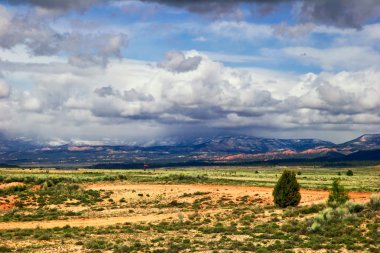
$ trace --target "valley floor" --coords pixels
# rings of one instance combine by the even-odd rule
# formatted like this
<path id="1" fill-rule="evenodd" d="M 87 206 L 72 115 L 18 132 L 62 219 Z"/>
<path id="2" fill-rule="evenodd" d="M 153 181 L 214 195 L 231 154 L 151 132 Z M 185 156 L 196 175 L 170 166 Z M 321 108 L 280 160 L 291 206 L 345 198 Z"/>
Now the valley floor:
<path id="1" fill-rule="evenodd" d="M 204 170 L 198 169 L 203 173 L 187 175 L 186 169 L 178 178 L 170 170 L 170 182 L 164 182 L 160 179 L 155 183 L 139 182 L 125 171 L 93 171 L 84 170 L 76 172 L 31 170 L 32 171 L 5 170 L 1 171 L 0 198 L 0 252 L 207 252 L 379 252 L 380 244 L 380 211 L 369 204 L 372 192 L 350 192 L 351 202 L 337 211 L 328 210 L 325 205 L 329 193 L 327 190 L 301 189 L 302 200 L 299 207 L 281 209 L 273 205 L 272 193 L 273 187 L 242 185 L 232 185 L 225 181 L 220 184 L 212 184 L 202 177 Z M 329 212 L 331 220 L 324 222 L 316 229 L 314 224 L 318 215 Z M 263 169 L 258 173 L 253 169 L 251 180 L 259 175 L 265 178 L 265 173 L 273 173 Z M 227 170 L 222 170 L 226 175 L 240 177 Z M 156 175 L 165 172 L 156 170 Z M 376 168 L 372 174 L 378 173 Z"/>

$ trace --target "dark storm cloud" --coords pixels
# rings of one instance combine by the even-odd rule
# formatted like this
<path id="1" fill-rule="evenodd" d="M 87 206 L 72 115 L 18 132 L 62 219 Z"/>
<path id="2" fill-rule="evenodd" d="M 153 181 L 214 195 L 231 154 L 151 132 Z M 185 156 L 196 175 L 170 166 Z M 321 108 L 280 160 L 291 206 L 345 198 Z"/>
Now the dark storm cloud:
<path id="1" fill-rule="evenodd" d="M 303 2 L 299 18 L 302 20 L 313 21 L 319 23 L 341 27 L 350 27 L 359 28 L 366 22 L 380 17 L 380 1 L 376 0 L 363 0 L 359 1 L 355 0 L 314 0 L 312 1 L 305 1 Z"/>
<path id="2" fill-rule="evenodd" d="M 106 2 L 103 0 L 11 0 L 13 1 L 8 1 L 12 4 L 24 4 L 41 7 L 42 8 L 58 11 L 79 10 L 84 10 L 88 8 L 93 5 L 103 2 Z"/>
<path id="3" fill-rule="evenodd" d="M 291 4 L 298 9 L 298 19 L 301 21 L 305 21 L 331 25 L 339 27 L 350 27 L 359 28 L 366 22 L 380 17 L 380 1 L 376 0 L 364 0 L 360 1 L 354 0 L 307 0 L 302 1 L 284 0 L 236 0 L 214 1 L 192 0 L 142 0 L 146 2 L 153 2 L 184 8 L 192 12 L 204 14 L 210 14 L 216 17 L 222 17 L 231 12 L 231 10 L 237 9 L 241 3 L 248 3 L 259 4 L 259 13 L 266 14 L 274 10 L 277 5 L 283 3 Z"/>
<path id="4" fill-rule="evenodd" d="M 222 0 L 224 1 L 212 0 L 208 1 L 204 0 L 139 0 L 148 3 L 156 3 L 185 9 L 191 12 L 203 14 L 211 16 L 215 18 L 222 18 L 226 16 L 231 17 L 231 13 L 233 13 L 239 9 L 239 5 L 243 3 L 253 4 L 257 4 L 256 8 L 252 12 L 264 15 L 274 11 L 279 4 L 288 4 L 293 6 L 296 11 L 298 20 L 302 22 L 312 22 L 341 27 L 350 27 L 359 28 L 367 22 L 380 17 L 380 1 L 376 0 L 305 0 L 301 1 L 289 0 Z M 107 0 L 37 0 L 16 0 L 8 2 L 11 4 L 23 4 L 40 7 L 51 11 L 60 12 L 75 10 L 83 11 L 94 5 L 111 2 Z M 128 2 L 131 0 L 118 0 L 118 2 Z"/>

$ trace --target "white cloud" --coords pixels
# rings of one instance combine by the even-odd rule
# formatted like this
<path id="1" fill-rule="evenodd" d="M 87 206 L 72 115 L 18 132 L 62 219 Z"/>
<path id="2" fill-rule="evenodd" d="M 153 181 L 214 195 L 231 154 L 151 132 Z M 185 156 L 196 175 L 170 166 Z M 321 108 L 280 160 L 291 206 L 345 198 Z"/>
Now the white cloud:
<path id="1" fill-rule="evenodd" d="M 8 98 L 9 97 L 11 92 L 11 88 L 8 83 L 4 80 L 3 81 L 0 77 L 0 99 L 4 98 Z"/>
<path id="2" fill-rule="evenodd" d="M 322 49 L 307 47 L 294 47 L 284 48 L 281 50 L 273 50 L 273 54 L 283 54 L 284 57 L 288 57 L 306 64 L 316 66 L 329 71 L 352 70 L 366 69 L 371 67 L 380 66 L 380 52 L 369 47 L 363 47 L 347 46 L 345 47 L 328 48 Z"/>
<path id="3" fill-rule="evenodd" d="M 175 72 L 163 69 L 152 63 L 132 60 L 111 61 L 107 68 L 100 72 L 79 73 L 75 71 L 35 74 L 16 67 L 6 73 L 4 77 L 8 79 L 21 72 L 34 84 L 28 92 L 19 89 L 15 90 L 9 98 L 0 102 L 0 113 L 8 109 L 8 117 L 0 125 L 0 129 L 69 141 L 74 137 L 81 140 L 100 140 L 106 135 L 113 140 L 136 139 L 136 129 L 144 129 L 149 132 L 146 138 L 173 132 L 190 131 L 192 125 L 197 129 L 212 128 L 232 129 L 238 131 L 250 129 L 261 133 L 275 129 L 287 132 L 296 136 L 300 128 L 318 133 L 323 130 L 333 132 L 344 127 L 371 131 L 379 121 L 380 102 L 377 97 L 380 92 L 380 72 L 375 68 L 360 71 L 298 75 L 251 68 L 240 69 L 227 67 L 196 51 L 178 53 L 182 60 L 200 56 L 201 61 L 193 71 Z M 38 128 L 30 129 L 29 125 L 38 125 Z M 45 68 L 43 63 L 34 68 Z M 25 124 L 17 124 L 22 119 Z M 367 119 L 368 125 L 362 126 Z"/>
<path id="4" fill-rule="evenodd" d="M 314 30 L 316 26 L 312 23 L 309 23 L 299 24 L 291 26 L 286 23 L 282 22 L 273 26 L 274 33 L 279 36 L 285 37 L 289 37 L 291 38 L 304 36 L 309 34 Z"/>
<path id="5" fill-rule="evenodd" d="M 27 50 L 28 56 L 66 56 L 71 64 L 83 67 L 104 66 L 108 63 L 108 58 L 120 58 L 122 49 L 127 47 L 128 41 L 126 34 L 120 32 L 116 33 L 104 31 L 94 31 L 90 29 L 85 30 L 81 29 L 77 29 L 73 26 L 62 30 L 54 27 L 55 22 L 54 18 L 47 16 L 39 16 L 32 11 L 15 10 L 11 13 L 0 5 L 0 49 L 11 50 Z"/>
<path id="6" fill-rule="evenodd" d="M 244 22 L 244 21 L 239 22 L 233 21 L 217 21 L 212 23 L 209 28 L 211 32 L 217 35 L 227 37 L 235 40 L 250 39 L 261 39 L 271 37 L 273 34 L 273 28 L 269 25 L 264 25 Z"/>
<path id="7" fill-rule="evenodd" d="M 6 8 L 0 5 L 0 36 L 1 36 L 6 33 L 9 29 L 11 25 L 11 23 L 12 15 L 8 12 Z"/>
<path id="8" fill-rule="evenodd" d="M 160 62 L 158 66 L 173 72 L 185 72 L 192 71 L 196 69 L 200 63 L 202 59 L 200 56 L 192 56 L 186 57 L 183 53 L 176 51 L 171 51 L 166 54 L 166 58 L 164 61 Z"/>

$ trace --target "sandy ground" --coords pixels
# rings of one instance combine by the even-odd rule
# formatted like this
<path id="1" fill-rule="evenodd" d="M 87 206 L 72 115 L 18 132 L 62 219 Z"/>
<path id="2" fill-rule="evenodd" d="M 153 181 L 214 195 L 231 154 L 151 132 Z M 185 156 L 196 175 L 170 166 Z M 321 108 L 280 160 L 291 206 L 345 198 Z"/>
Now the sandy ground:
<path id="1" fill-rule="evenodd" d="M 128 194 L 128 192 L 132 193 L 134 192 L 155 197 L 166 196 L 166 198 L 177 197 L 182 194 L 187 193 L 193 193 L 198 191 L 203 192 L 210 192 L 212 197 L 227 196 L 233 198 L 245 196 L 255 196 L 259 203 L 265 204 L 273 202 L 272 194 L 273 188 L 267 187 L 239 186 L 211 185 L 168 185 L 146 184 L 89 184 L 86 188 L 97 190 L 111 190 L 115 192 L 114 197 L 125 196 L 126 192 L 127 192 L 126 196 L 133 199 L 136 194 Z M 306 205 L 322 203 L 326 201 L 329 194 L 329 191 L 315 190 L 311 190 L 301 189 L 301 196 L 302 196 L 300 205 Z M 349 195 L 351 200 L 362 203 L 367 201 L 372 194 L 367 192 L 365 193 L 351 192 Z"/>
<path id="2" fill-rule="evenodd" d="M 18 228 L 19 229 L 50 228 L 59 227 L 63 227 L 67 225 L 74 227 L 99 226 L 108 226 L 117 224 L 132 223 L 153 222 L 158 221 L 175 219 L 178 220 L 178 213 L 164 213 L 166 214 L 143 215 L 135 215 L 128 217 L 118 217 L 96 218 L 78 218 L 67 220 L 56 220 L 25 222 L 8 222 L 0 223 L 0 230 L 14 229 Z M 216 211 L 210 210 L 203 212 L 207 213 L 215 212 Z M 195 212 L 184 213 L 184 216 Z"/>
<path id="3" fill-rule="evenodd" d="M 8 188 L 14 186 L 20 185 L 24 185 L 23 183 L 19 182 L 14 182 L 10 183 L 1 183 L 0 185 L 0 189 Z"/>
<path id="4" fill-rule="evenodd" d="M 183 194 L 191 194 L 197 192 L 204 192 L 214 200 L 220 199 L 222 197 L 235 201 L 244 196 L 248 196 L 250 200 L 262 205 L 273 203 L 272 194 L 273 188 L 261 187 L 239 186 L 209 185 L 167 185 L 145 184 L 102 183 L 86 184 L 86 189 L 103 190 L 110 190 L 114 192 L 112 198 L 117 201 L 124 197 L 130 205 L 138 207 L 139 202 L 158 200 L 163 203 L 169 203 L 174 200 L 186 201 L 186 196 L 184 199 Z M 141 212 L 136 207 L 136 212 L 132 213 L 124 213 L 110 212 L 110 217 L 78 218 L 67 220 L 34 221 L 28 222 L 0 222 L 0 230 L 21 228 L 19 229 L 33 229 L 37 227 L 44 228 L 62 227 L 68 225 L 75 227 L 94 226 L 106 226 L 126 223 L 157 222 L 165 220 L 179 220 L 178 215 L 180 211 L 173 212 L 173 210 L 163 210 L 163 213 L 147 209 Z M 308 205 L 326 202 L 328 195 L 328 191 L 312 190 L 303 190 L 301 192 L 302 199 L 300 205 Z M 361 193 L 351 192 L 350 199 L 356 202 L 367 202 L 372 193 Z M 202 213 L 214 213 L 226 211 L 224 208 L 217 210 L 203 210 Z M 182 213 L 185 215 L 190 215 L 195 211 Z M 192 202 L 194 198 L 189 197 L 187 201 Z"/>

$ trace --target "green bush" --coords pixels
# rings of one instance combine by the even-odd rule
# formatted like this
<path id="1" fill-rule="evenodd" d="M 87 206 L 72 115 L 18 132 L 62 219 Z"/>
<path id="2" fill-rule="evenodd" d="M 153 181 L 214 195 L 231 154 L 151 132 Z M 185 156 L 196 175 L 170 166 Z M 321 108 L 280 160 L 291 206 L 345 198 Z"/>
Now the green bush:
<path id="1" fill-rule="evenodd" d="M 349 201 L 345 203 L 345 207 L 347 207 L 350 213 L 358 213 L 362 211 L 363 209 L 364 211 L 364 205 L 360 204 L 361 203 L 356 203 Z"/>
<path id="2" fill-rule="evenodd" d="M 102 250 L 111 249 L 112 245 L 112 244 L 108 242 L 104 239 L 91 239 L 84 244 L 86 248 L 96 250 Z"/>
<path id="3" fill-rule="evenodd" d="M 300 186 L 297 181 L 295 173 L 290 171 L 285 170 L 280 178 L 277 183 L 273 191 L 274 203 L 278 206 L 284 208 L 290 206 L 296 206 L 300 203 L 301 197 L 300 190 Z"/>
<path id="4" fill-rule="evenodd" d="M 334 179 L 330 192 L 327 203 L 329 207 L 336 207 L 345 203 L 349 200 L 348 194 L 342 185 L 340 185 L 340 180 L 338 179 Z"/>
<path id="5" fill-rule="evenodd" d="M 1 246 L 0 244 L 0 252 L 12 252 L 13 250 L 13 249 L 7 246 Z"/>
<path id="6" fill-rule="evenodd" d="M 321 224 L 319 222 L 315 221 L 314 221 L 311 226 L 310 230 L 313 232 L 316 232 L 320 230 L 321 226 Z"/>
<path id="7" fill-rule="evenodd" d="M 352 170 L 348 170 L 346 173 L 347 176 L 353 176 L 353 171 Z"/>
<path id="8" fill-rule="evenodd" d="M 330 225 L 334 223 L 339 222 L 343 220 L 348 218 L 353 217 L 348 207 L 344 206 L 346 207 L 339 207 L 335 209 L 331 207 L 328 207 L 323 210 L 317 215 L 314 218 L 314 220 L 309 230 L 313 232 L 318 232 L 323 230 Z"/>
<path id="9" fill-rule="evenodd" d="M 24 191 L 28 190 L 26 189 L 28 188 L 24 185 L 13 185 L 15 186 L 11 186 L 7 188 L 1 189 L 0 190 L 0 194 L 3 195 L 11 195 Z"/>
<path id="10" fill-rule="evenodd" d="M 376 211 L 380 210 L 380 195 L 372 195 L 368 204 L 368 205 L 372 210 Z"/>

